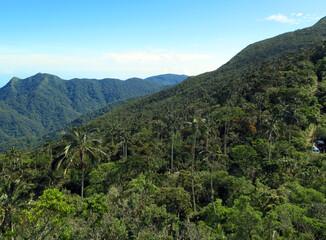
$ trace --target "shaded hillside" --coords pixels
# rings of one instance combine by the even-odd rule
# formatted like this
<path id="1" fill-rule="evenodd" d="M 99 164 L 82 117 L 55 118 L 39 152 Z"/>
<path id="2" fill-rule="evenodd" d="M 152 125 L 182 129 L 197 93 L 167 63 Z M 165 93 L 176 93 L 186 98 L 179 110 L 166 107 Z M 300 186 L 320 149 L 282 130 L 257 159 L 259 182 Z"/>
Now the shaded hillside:
<path id="1" fill-rule="evenodd" d="M 35 137 L 31 139 L 27 137 L 22 138 L 21 141 L 25 142 L 25 143 L 30 145 L 37 146 L 48 141 L 58 140 L 62 137 L 62 133 L 69 129 L 78 127 L 87 123 L 94 119 L 107 113 L 125 104 L 136 100 L 140 98 L 141 97 L 131 97 L 133 98 L 124 99 L 115 101 L 108 104 L 103 107 L 93 111 L 88 112 L 59 128 L 56 131 L 48 133 L 39 137 Z M 7 137 L 7 141 L 9 141 L 9 137 Z"/>
<path id="2" fill-rule="evenodd" d="M 161 85 L 171 85 L 169 86 L 175 85 L 181 82 L 187 78 L 189 77 L 185 75 L 166 74 L 165 74 L 160 75 L 156 76 L 155 76 L 144 79 L 147 80 L 153 83 Z"/>
<path id="3" fill-rule="evenodd" d="M 37 75 L 24 79 L 13 78 L 7 85 L 0 89 L 0 120 L 1 126 L 0 139 L 1 149 L 6 149 L 11 145 L 8 141 L 15 143 L 18 138 L 26 138 L 30 139 L 56 130 L 65 124 L 90 111 L 98 109 L 111 102 L 132 97 L 141 96 L 149 94 L 170 86 L 165 82 L 161 84 L 137 78 L 130 79 L 123 81 L 116 79 L 105 79 L 101 80 L 87 79 L 81 79 L 63 80 L 56 76 L 47 74 L 35 74 Z M 175 75 L 178 82 L 186 78 Z M 173 80 L 173 75 L 171 75 L 169 80 Z"/>
<path id="4" fill-rule="evenodd" d="M 103 107 L 94 111 L 90 111 L 90 112 L 84 114 L 66 125 L 65 128 L 70 127 L 77 127 L 85 124 L 96 118 L 105 114 L 113 110 L 114 109 L 126 104 L 126 103 L 134 101 L 140 98 L 141 97 L 131 97 L 133 98 L 124 99 L 115 101 L 106 105 Z"/>

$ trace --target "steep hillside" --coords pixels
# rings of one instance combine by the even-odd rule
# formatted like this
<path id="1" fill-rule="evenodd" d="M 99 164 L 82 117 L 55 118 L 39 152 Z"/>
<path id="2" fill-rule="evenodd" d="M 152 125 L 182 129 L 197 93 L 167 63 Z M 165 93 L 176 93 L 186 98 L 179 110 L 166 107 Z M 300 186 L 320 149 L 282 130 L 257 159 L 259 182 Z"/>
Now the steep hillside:
<path id="1" fill-rule="evenodd" d="M 263 61 L 269 60 L 276 57 L 277 55 L 293 51 L 297 51 L 298 49 L 310 47 L 314 46 L 317 43 L 321 43 L 325 41 L 326 35 L 326 18 L 324 17 L 315 24 L 314 26 L 292 32 L 287 33 L 249 45 L 233 58 L 229 63 L 224 66 L 224 68 L 232 68 L 236 67 L 245 68 L 252 66 Z"/>
<path id="2" fill-rule="evenodd" d="M 267 84 L 266 78 L 271 78 L 269 71 L 273 71 L 273 69 L 268 69 L 271 65 L 275 65 L 275 72 L 277 72 L 276 66 L 284 64 L 291 55 L 299 55 L 307 61 L 309 66 L 309 71 L 315 71 L 317 61 L 323 58 L 324 49 L 322 44 L 326 39 L 326 18 L 323 18 L 312 27 L 288 33 L 250 45 L 239 53 L 226 64 L 219 68 L 218 70 L 193 77 L 187 79 L 177 86 L 159 92 L 134 103 L 129 104 L 116 112 L 126 111 L 132 118 L 132 111 L 139 115 L 139 110 L 148 108 L 156 114 L 164 115 L 168 109 L 198 109 L 204 104 L 226 104 L 234 95 L 239 94 L 243 96 L 244 92 L 249 90 L 251 84 L 253 89 L 258 88 L 257 84 Z M 277 79 L 270 79 L 268 84 L 273 84 L 277 86 Z M 263 75 L 265 70 L 268 71 L 267 76 L 256 76 L 258 71 Z M 262 89 L 256 89 L 256 91 L 266 92 L 267 86 L 262 86 Z M 115 112 L 102 118 L 116 117 Z M 304 55 L 309 52 L 310 58 Z M 137 108 L 137 112 L 133 111 Z M 290 65 L 292 63 L 285 63 Z"/>
<path id="3" fill-rule="evenodd" d="M 133 97 L 131 98 L 118 100 L 110 103 L 99 109 L 92 111 L 86 113 L 77 118 L 61 127 L 61 128 L 56 129 L 56 131 L 47 133 L 48 134 L 43 135 L 40 137 L 35 137 L 31 139 L 27 137 L 25 137 L 19 140 L 27 144 L 37 146 L 48 141 L 59 140 L 62 136 L 62 132 L 66 131 L 68 129 L 79 127 L 91 121 L 92 120 L 109 112 L 116 108 L 117 108 L 129 102 L 130 102 L 134 101 L 142 97 Z M 9 142 L 9 137 L 4 135 L 5 139 Z M 0 135 L 1 137 L 1 133 L 0 131 Z"/>
<path id="4" fill-rule="evenodd" d="M 69 122 L 86 113 L 100 108 L 109 103 L 122 99 L 127 99 L 131 97 L 141 96 L 149 94 L 170 86 L 164 82 L 160 83 L 157 81 L 153 82 L 137 78 L 134 78 L 123 81 L 116 79 L 105 79 L 101 80 L 87 79 L 81 79 L 63 80 L 56 76 L 47 74 L 37 74 L 34 76 L 24 79 L 13 78 L 7 85 L 0 89 L 0 121 L 1 125 L 0 140 L 0 150 L 7 149 L 10 145 L 8 140 L 14 143 L 18 138 L 33 138 L 54 131 Z M 183 80 L 187 77 L 185 76 L 174 75 L 176 78 L 176 82 Z M 173 74 L 169 79 L 173 79 Z"/>
<path id="5" fill-rule="evenodd" d="M 326 154 L 312 152 L 312 142 L 307 142 L 308 138 L 326 140 L 326 48 L 324 18 L 313 27 L 282 35 L 250 46 L 218 70 L 190 78 L 176 86 L 128 103 L 105 114 L 80 127 L 67 132 L 61 140 L 47 143 L 34 152 L 22 153 L 12 150 L 0 156 L 0 165 L 2 169 L 0 192 L 4 210 L 0 211 L 2 220 L 0 232 L 4 237 L 17 236 L 25 239 L 49 237 L 67 239 L 194 239 L 204 240 L 273 239 L 326 239 Z M 260 47 L 263 42 L 266 52 Z M 325 151 L 325 144 L 320 151 Z"/>

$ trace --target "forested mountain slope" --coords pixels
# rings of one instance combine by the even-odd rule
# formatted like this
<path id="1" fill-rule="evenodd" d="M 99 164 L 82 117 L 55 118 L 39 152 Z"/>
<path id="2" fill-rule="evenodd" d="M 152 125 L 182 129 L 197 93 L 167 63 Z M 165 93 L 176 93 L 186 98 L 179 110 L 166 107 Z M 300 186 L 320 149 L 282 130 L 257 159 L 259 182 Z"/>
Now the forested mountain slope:
<path id="1" fill-rule="evenodd" d="M 99 128 L 105 151 L 110 153 L 111 169 L 107 174 L 108 178 L 118 175 L 118 179 L 126 181 L 145 175 L 147 181 L 164 188 L 153 194 L 154 202 L 159 206 L 166 206 L 167 212 L 180 216 L 186 216 L 186 209 L 171 208 L 172 201 L 178 201 L 170 194 L 180 188 L 187 192 L 178 192 L 180 199 L 189 199 L 178 206 L 185 204 L 192 209 L 192 223 L 201 239 L 235 239 L 272 238 L 273 233 L 280 239 L 325 239 L 326 222 L 325 157 L 311 155 L 311 143 L 307 144 L 307 138 L 313 125 L 319 124 L 314 138 L 326 138 L 325 104 L 326 66 L 326 27 L 324 18 L 311 28 L 282 35 L 250 46 L 238 54 L 227 64 L 216 71 L 189 78 L 178 86 L 157 93 L 126 105 L 89 123 L 84 129 Z M 285 225 L 289 220 L 294 225 Z M 95 185 L 90 185 L 88 189 L 94 189 Z M 110 184 L 117 184 L 114 179 Z M 239 212 L 232 216 L 232 211 Z"/>
<path id="2" fill-rule="evenodd" d="M 132 117 L 132 113 L 137 114 L 143 114 L 143 110 L 149 109 L 151 114 L 156 114 L 165 115 L 169 109 L 173 112 L 189 109 L 200 109 L 202 105 L 221 104 L 225 105 L 229 101 L 234 98 L 245 98 L 246 101 L 253 101 L 254 95 L 266 93 L 267 89 L 273 87 L 280 87 L 280 83 L 284 84 L 284 76 L 281 78 L 273 78 L 271 74 L 281 74 L 287 73 L 286 77 L 293 75 L 301 74 L 303 67 L 305 71 L 314 72 L 313 77 L 308 74 L 304 76 L 309 83 L 307 88 L 314 88 L 316 83 L 309 79 L 309 77 L 314 79 L 318 77 L 321 82 L 320 74 L 323 70 L 318 69 L 318 75 L 316 68 L 322 65 L 319 60 L 323 59 L 324 47 L 323 42 L 326 41 L 326 18 L 323 18 L 316 24 L 313 27 L 288 33 L 250 45 L 239 53 L 226 64 L 217 70 L 193 77 L 189 78 L 180 84 L 170 89 L 164 90 L 135 102 L 131 103 L 124 107 L 101 118 L 102 122 L 106 118 L 115 117 L 116 112 L 128 112 L 125 117 Z M 291 56 L 301 56 L 303 66 L 297 69 L 291 70 L 293 66 Z M 284 70 L 280 73 L 278 68 L 283 65 L 288 65 L 288 67 L 283 66 Z M 100 122 L 95 122 L 91 125 L 96 126 L 101 126 Z M 294 81 L 294 87 L 300 83 Z M 239 62 L 243 63 L 240 68 L 238 66 Z"/>
<path id="3" fill-rule="evenodd" d="M 81 79 L 63 80 L 56 76 L 47 74 L 37 74 L 34 76 L 24 79 L 13 78 L 7 85 L 0 89 L 0 127 L 0 141 L 1 149 L 6 149 L 19 138 L 31 139 L 53 131 L 73 120 L 85 113 L 97 109 L 117 100 L 146 95 L 173 85 L 183 80 L 188 77 L 182 75 L 176 75 L 172 74 L 167 76 L 164 82 L 160 80 L 161 76 L 153 77 L 149 80 L 134 78 L 123 81 L 116 79 L 105 79 L 101 80 L 89 79 Z"/>
<path id="4" fill-rule="evenodd" d="M 311 47 L 318 43 L 325 41 L 326 35 L 325 28 L 326 30 L 326 19 L 322 17 L 314 26 L 292 32 L 287 33 L 268 39 L 255 43 L 250 45 L 244 49 L 238 54 L 227 64 L 222 68 L 233 68 L 235 67 L 246 68 L 250 66 L 254 66 L 259 62 L 268 60 L 273 58 L 280 54 L 288 52 L 295 51 L 301 48 Z"/>
<path id="5" fill-rule="evenodd" d="M 267 239 L 326 239 L 326 154 L 312 154 L 312 143 L 306 142 L 314 126 L 313 138 L 326 139 L 326 31 L 324 18 L 311 28 L 286 34 L 249 46 L 227 64 L 215 71 L 190 78 L 176 86 L 125 104 L 77 129 L 70 131 L 58 142 L 49 142 L 37 150 L 29 153 L 18 153 L 13 150 L 0 156 L 0 163 L 3 170 L 1 193 L 3 197 L 0 207 L 3 218 L 0 229 L 3 236 L 15 236 L 22 239 L 36 238 L 55 239 L 180 239 Z M 25 183 L 25 191 L 14 191 L 21 182 Z M 266 52 L 260 47 L 263 42 L 266 47 Z"/>

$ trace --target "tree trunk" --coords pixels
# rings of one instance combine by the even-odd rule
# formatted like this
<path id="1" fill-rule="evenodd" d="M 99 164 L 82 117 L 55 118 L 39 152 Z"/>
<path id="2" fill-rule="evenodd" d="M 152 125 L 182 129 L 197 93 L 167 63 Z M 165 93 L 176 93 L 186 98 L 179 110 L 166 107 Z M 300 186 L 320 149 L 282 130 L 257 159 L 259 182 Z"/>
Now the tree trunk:
<path id="1" fill-rule="evenodd" d="M 128 145 L 126 141 L 125 146 L 125 157 L 127 160 L 128 152 Z"/>
<path id="2" fill-rule="evenodd" d="M 81 197 L 83 200 L 84 193 L 83 195 L 84 191 L 84 180 L 85 170 L 84 166 L 85 154 L 84 149 L 81 149 L 80 154 L 81 161 L 82 171 L 81 186 Z"/>
<path id="3" fill-rule="evenodd" d="M 191 169 L 192 181 L 192 192 L 193 204 L 194 212 L 196 212 L 196 202 L 194 186 L 194 173 L 195 157 L 196 140 L 196 136 L 197 130 L 196 128 L 194 135 L 192 150 L 192 165 Z"/>
<path id="4" fill-rule="evenodd" d="M 214 199 L 214 195 L 213 184 L 213 165 L 214 164 L 210 163 L 210 179 L 211 195 L 211 200 L 215 216 L 217 217 L 216 209 L 215 206 L 214 201 L 215 203 Z"/>
<path id="5" fill-rule="evenodd" d="M 269 141 L 268 152 L 268 159 L 270 162 L 271 158 L 271 147 L 272 141 L 271 137 L 272 139 L 271 133 L 270 133 L 268 141 Z"/>
<path id="6" fill-rule="evenodd" d="M 81 188 L 81 197 L 83 200 L 84 186 L 84 166 L 82 169 L 82 173 Z"/>
<path id="7" fill-rule="evenodd" d="M 225 123 L 224 139 L 224 147 L 223 152 L 226 156 L 226 152 L 227 144 L 228 136 L 230 125 L 230 107 L 228 102 L 227 109 L 227 119 Z"/>
<path id="8" fill-rule="evenodd" d="M 128 149 L 127 142 L 126 138 L 124 138 L 123 147 L 123 157 L 126 158 L 127 158 L 128 152 L 127 154 Z"/>
<path id="9" fill-rule="evenodd" d="M 171 152 L 171 160 L 170 173 L 173 174 L 173 169 L 174 165 L 173 167 L 174 161 L 174 136 L 175 138 L 174 133 L 174 129 L 172 132 L 172 137 Z"/>
<path id="10" fill-rule="evenodd" d="M 229 132 L 228 128 L 229 128 L 227 121 L 225 124 L 224 138 L 224 142 L 223 151 L 224 155 L 226 155 L 227 146 L 228 134 L 228 130 Z"/>
<path id="11" fill-rule="evenodd" d="M 10 213 L 9 217 L 10 216 L 9 220 L 10 219 L 9 225 L 10 223 L 10 229 L 13 235 L 14 230 L 14 226 L 13 222 L 12 211 L 10 207 L 9 213 L 10 211 L 9 215 Z M 12 235 L 11 240 L 14 240 L 14 236 L 13 237 Z"/>
<path id="12" fill-rule="evenodd" d="M 212 178 L 213 172 L 213 163 L 209 161 L 210 159 L 210 155 L 208 155 L 207 160 L 207 161 L 210 166 L 210 179 L 211 195 L 211 201 L 213 208 L 215 216 L 217 217 L 216 208 L 215 209 L 214 198 L 213 181 L 213 176 Z M 210 141 L 209 134 L 210 131 L 209 126 L 209 122 L 210 124 L 209 117 L 207 122 L 206 139 L 206 151 L 209 152 L 209 139 Z"/>

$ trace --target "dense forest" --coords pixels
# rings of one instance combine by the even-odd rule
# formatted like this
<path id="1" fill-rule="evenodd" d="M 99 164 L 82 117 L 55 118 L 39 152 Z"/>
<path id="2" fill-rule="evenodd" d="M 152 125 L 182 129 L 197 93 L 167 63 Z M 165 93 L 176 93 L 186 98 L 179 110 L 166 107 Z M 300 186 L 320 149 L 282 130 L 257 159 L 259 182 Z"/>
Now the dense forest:
<path id="1" fill-rule="evenodd" d="M 326 17 L 313 27 L 282 35 L 249 46 L 216 71 L 189 78 L 176 86 L 125 104 L 79 127 L 66 132 L 59 141 L 48 141 L 37 149 L 26 152 L 19 152 L 13 148 L 0 156 L 1 175 L 0 204 L 0 227 L 2 238 L 17 239 L 192 239 L 326 239 L 326 154 L 311 152 L 314 140 L 326 138 Z"/>
<path id="2" fill-rule="evenodd" d="M 128 79 L 124 81 L 117 79 L 110 79 L 108 78 L 100 80 L 94 79 L 80 79 L 64 80 L 54 75 L 40 73 L 25 79 L 13 78 L 10 82 L 0 89 L 0 153 L 11 148 L 13 146 L 20 149 L 29 148 L 38 144 L 42 139 L 47 138 L 42 136 L 55 132 L 77 118 L 88 119 L 90 120 L 89 116 L 97 116 L 92 112 L 96 110 L 103 113 L 112 109 L 113 107 L 121 105 L 128 99 L 147 95 L 172 86 L 182 81 L 188 77 L 184 75 L 167 74 L 149 77 L 145 79 L 135 78 Z M 105 105 L 110 104 L 110 107 Z M 87 117 L 82 115 L 87 114 Z"/>

